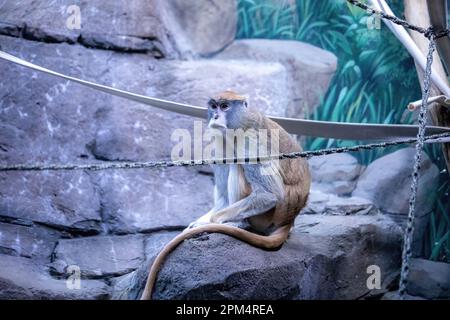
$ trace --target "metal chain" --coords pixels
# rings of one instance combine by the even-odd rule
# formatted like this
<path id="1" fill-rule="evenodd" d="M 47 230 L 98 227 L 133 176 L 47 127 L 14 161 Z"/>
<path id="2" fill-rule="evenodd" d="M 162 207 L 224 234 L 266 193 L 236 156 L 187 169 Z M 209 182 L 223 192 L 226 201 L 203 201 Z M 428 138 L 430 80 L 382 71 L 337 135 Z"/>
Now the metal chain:
<path id="1" fill-rule="evenodd" d="M 95 170 L 118 169 L 130 169 L 149 168 L 164 167 L 187 166 L 194 166 L 212 164 L 243 163 L 257 162 L 258 163 L 278 159 L 278 160 L 298 158 L 310 158 L 316 156 L 322 156 L 336 153 L 355 152 L 361 150 L 368 150 L 378 148 L 382 148 L 404 144 L 409 144 L 417 142 L 419 138 L 409 138 L 391 141 L 345 147 L 333 148 L 309 151 L 286 153 L 253 158 L 248 157 L 242 158 L 207 159 L 193 160 L 180 160 L 176 161 L 166 160 L 139 162 L 114 162 L 102 163 L 80 164 L 24 164 L 0 165 L 0 171 L 32 171 L 55 170 Z M 432 135 L 423 138 L 426 141 L 450 137 L 450 132 Z"/>
<path id="2" fill-rule="evenodd" d="M 423 149 L 427 117 L 427 110 L 428 110 L 426 101 L 428 101 L 431 80 L 430 80 L 432 71 L 433 55 L 436 48 L 435 38 L 431 36 L 429 44 L 426 66 L 424 77 L 424 82 L 422 96 L 422 102 L 418 117 L 419 125 L 419 130 L 417 136 L 416 150 L 409 202 L 409 209 L 402 253 L 402 267 L 400 276 L 399 291 L 399 295 L 400 299 L 404 299 L 405 294 L 408 281 L 409 267 L 409 263 L 412 253 L 411 247 L 414 229 L 414 225 L 416 201 L 419 177 L 419 173 Z"/>
<path id="3" fill-rule="evenodd" d="M 374 9 L 356 0 L 346 0 L 351 4 L 359 7 L 373 14 L 377 14 L 384 18 L 404 27 L 421 33 L 430 40 L 428 50 L 426 66 L 423 83 L 422 100 L 418 118 L 419 126 L 417 137 L 416 149 L 410 194 L 408 215 L 406 228 L 404 236 L 402 255 L 402 263 L 398 293 L 400 299 L 404 300 L 408 282 L 409 269 L 409 264 L 412 253 L 412 239 L 414 231 L 415 210 L 421 160 L 425 138 L 427 115 L 427 105 L 426 101 L 428 101 L 431 79 L 433 58 L 433 54 L 436 48 L 436 39 L 450 34 L 450 29 L 436 30 L 432 27 L 427 28 L 427 29 L 410 24 L 406 21 Z"/>
<path id="4" fill-rule="evenodd" d="M 450 33 L 450 29 L 436 30 L 433 27 L 425 28 L 413 25 L 404 20 L 399 18 L 395 16 L 389 15 L 381 11 L 375 9 L 359 1 L 355 0 L 346 0 L 351 4 L 360 8 L 372 14 L 376 14 L 387 20 L 389 20 L 396 24 L 400 25 L 404 27 L 418 32 L 424 34 L 424 36 L 430 39 L 431 37 L 438 38 L 448 35 Z"/>
<path id="5" fill-rule="evenodd" d="M 424 77 L 424 82 L 422 96 L 422 102 L 418 118 L 419 126 L 417 137 L 406 139 L 348 147 L 324 149 L 315 151 L 296 152 L 269 156 L 259 158 L 238 158 L 215 160 L 211 159 L 207 160 L 169 161 L 127 162 L 100 163 L 88 164 L 68 164 L 64 165 L 54 164 L 40 164 L 0 165 L 0 171 L 13 171 L 24 170 L 29 171 L 52 170 L 89 170 L 122 169 L 153 168 L 158 167 L 191 166 L 210 164 L 245 162 L 255 161 L 259 162 L 277 159 L 308 158 L 315 156 L 327 155 L 335 153 L 352 152 L 362 150 L 366 150 L 416 142 L 416 149 L 409 203 L 409 209 L 402 253 L 402 263 L 398 293 L 400 298 L 404 299 L 408 282 L 409 264 L 412 252 L 411 248 L 414 229 L 415 210 L 421 160 L 424 142 L 428 140 L 441 138 L 450 137 L 450 133 L 439 134 L 425 137 L 427 114 L 427 106 L 426 101 L 428 101 L 430 85 L 430 79 L 432 70 L 433 54 L 436 48 L 435 39 L 449 35 L 450 30 L 446 29 L 437 31 L 432 28 L 424 28 L 412 25 L 406 21 L 396 17 L 374 9 L 356 0 L 346 0 L 351 4 L 359 7 L 373 14 L 377 14 L 384 18 L 404 27 L 421 33 L 430 40 Z"/>

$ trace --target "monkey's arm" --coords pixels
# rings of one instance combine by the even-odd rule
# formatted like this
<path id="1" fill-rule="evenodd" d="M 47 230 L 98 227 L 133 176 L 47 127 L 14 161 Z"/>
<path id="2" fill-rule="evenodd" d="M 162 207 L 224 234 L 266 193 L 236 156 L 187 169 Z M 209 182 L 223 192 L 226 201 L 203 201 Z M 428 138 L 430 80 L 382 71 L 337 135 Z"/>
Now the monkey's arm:
<path id="1" fill-rule="evenodd" d="M 215 182 L 214 191 L 214 205 L 212 209 L 192 223 L 187 227 L 190 228 L 211 222 L 211 218 L 213 214 L 227 207 L 228 205 L 227 178 L 228 180 L 229 167 L 226 165 L 216 165 L 213 166 Z"/>

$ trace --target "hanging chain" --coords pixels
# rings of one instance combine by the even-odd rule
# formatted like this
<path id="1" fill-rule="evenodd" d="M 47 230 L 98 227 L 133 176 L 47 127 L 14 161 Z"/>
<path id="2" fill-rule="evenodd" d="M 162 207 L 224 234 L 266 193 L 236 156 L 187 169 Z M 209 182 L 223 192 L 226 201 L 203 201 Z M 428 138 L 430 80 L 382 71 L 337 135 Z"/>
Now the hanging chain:
<path id="1" fill-rule="evenodd" d="M 418 117 L 419 125 L 419 130 L 417 136 L 416 151 L 415 155 L 409 203 L 409 209 L 402 253 L 402 264 L 399 287 L 399 297 L 404 300 L 408 280 L 409 268 L 409 264 L 412 253 L 412 240 L 414 229 L 415 212 L 416 204 L 416 200 L 419 178 L 419 173 L 423 149 L 427 117 L 427 110 L 428 110 L 426 101 L 428 101 L 430 88 L 432 68 L 433 56 L 436 46 L 435 37 L 430 37 L 426 66 L 424 77 L 422 97 L 422 102 Z"/>
<path id="2" fill-rule="evenodd" d="M 272 160 L 277 160 L 300 158 L 310 158 L 316 156 L 328 155 L 337 153 L 354 152 L 362 150 L 371 150 L 377 148 L 383 148 L 405 144 L 409 144 L 417 142 L 419 138 L 409 138 L 391 141 L 360 145 L 349 147 L 343 147 L 297 152 L 277 154 L 263 157 L 255 157 L 212 159 L 186 160 L 164 160 L 141 162 L 116 162 L 81 164 L 24 164 L 0 165 L 0 171 L 33 171 L 56 170 L 93 170 L 120 169 L 133 169 L 182 166 L 193 166 L 213 164 L 246 163 L 259 163 Z M 440 143 L 439 139 L 446 138 L 450 138 L 450 132 L 427 136 L 423 139 L 427 141 Z"/>
<path id="3" fill-rule="evenodd" d="M 404 300 L 408 282 L 409 264 L 412 253 L 412 239 L 414 231 L 414 224 L 420 166 L 424 142 L 428 140 L 450 137 L 450 133 L 439 134 L 426 137 L 425 135 L 427 118 L 427 103 L 430 91 L 431 78 L 433 58 L 433 54 L 436 48 L 436 39 L 450 34 L 450 29 L 438 30 L 411 25 L 406 21 L 378 10 L 376 10 L 356 0 L 347 0 L 348 2 L 365 10 L 370 13 L 379 15 L 384 18 L 404 27 L 421 33 L 430 40 L 428 50 L 426 66 L 424 74 L 424 78 L 422 96 L 422 101 L 418 118 L 419 126 L 417 137 L 415 138 L 406 139 L 348 147 L 324 149 L 315 151 L 296 152 L 276 155 L 258 158 L 241 158 L 213 160 L 163 161 L 135 162 L 121 162 L 85 164 L 40 164 L 0 165 L 0 171 L 14 171 L 25 170 L 29 171 L 52 170 L 89 170 L 122 169 L 151 168 L 158 167 L 191 166 L 210 164 L 245 162 L 255 161 L 259 162 L 277 159 L 307 158 L 335 153 L 350 152 L 391 146 L 410 143 L 416 143 L 416 148 L 410 193 L 409 204 L 409 208 L 402 252 L 402 263 L 398 293 L 400 298 Z"/>

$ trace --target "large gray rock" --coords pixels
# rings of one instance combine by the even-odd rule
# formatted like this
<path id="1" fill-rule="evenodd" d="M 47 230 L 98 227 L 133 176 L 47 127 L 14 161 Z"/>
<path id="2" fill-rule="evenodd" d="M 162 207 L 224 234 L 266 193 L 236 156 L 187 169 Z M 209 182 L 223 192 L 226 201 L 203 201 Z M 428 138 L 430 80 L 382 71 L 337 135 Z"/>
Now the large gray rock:
<path id="1" fill-rule="evenodd" d="M 288 103 L 284 107 L 285 112 L 284 116 L 304 118 L 309 116 L 319 104 L 321 98 L 326 92 L 336 69 L 337 63 L 337 57 L 332 53 L 306 43 L 297 41 L 279 40 L 255 39 L 236 40 L 216 57 L 224 59 L 247 59 L 253 61 L 278 62 L 282 63 L 287 69 L 289 73 L 289 88 L 293 93 Z M 261 90 L 260 93 L 262 99 L 270 97 L 265 91 Z"/>
<path id="2" fill-rule="evenodd" d="M 116 233 L 127 233 L 139 231 L 156 231 L 164 229 L 181 229 L 211 209 L 213 201 L 213 186 L 212 179 L 208 176 L 198 174 L 194 168 L 178 168 L 120 171 L 108 174 L 101 174 L 98 182 L 102 187 L 102 208 L 106 225 L 108 231 Z"/>
<path id="3" fill-rule="evenodd" d="M 125 300 L 132 295 L 136 295 L 136 288 L 131 287 L 130 284 L 134 282 L 136 278 L 140 273 L 136 270 L 132 272 L 122 276 L 116 277 L 111 280 L 113 291 L 111 295 L 111 299 L 118 300 Z M 153 257 L 157 255 L 169 241 L 173 239 L 180 231 L 174 232 L 156 232 L 151 234 L 145 238 L 145 257 L 148 259 Z"/>
<path id="4" fill-rule="evenodd" d="M 413 148 L 404 148 L 380 158 L 371 163 L 362 174 L 352 195 L 357 196 L 371 200 L 378 208 L 389 213 L 402 214 L 407 214 L 409 206 L 410 184 L 411 186 L 415 149 Z M 416 205 L 416 216 L 419 217 L 429 213 L 432 209 L 436 198 L 432 196 L 437 188 L 439 171 L 436 165 L 434 165 L 428 156 L 424 153 L 422 159 Z"/>
<path id="5" fill-rule="evenodd" d="M 368 276 L 367 267 L 371 265 L 380 266 L 383 289 L 389 285 L 384 279 L 392 279 L 391 274 L 397 273 L 400 263 L 400 248 L 401 238 L 400 229 L 386 217 L 380 215 L 351 217 L 307 215 L 298 218 L 295 230 L 279 251 L 265 251 L 224 235 L 215 234 L 205 235 L 183 242 L 168 258 L 159 274 L 153 298 L 158 299 L 340 299 L 355 299 L 377 290 L 369 290 L 366 285 Z M 145 263 L 138 271 L 127 278 L 131 285 L 121 284 L 122 288 L 127 288 L 128 298 L 134 299 L 139 296 L 145 282 L 149 263 Z"/>
<path id="6" fill-rule="evenodd" d="M 339 197 L 333 194 L 328 194 L 315 190 L 311 190 L 308 199 L 307 206 L 302 211 L 302 213 L 307 214 L 343 215 L 365 215 L 378 213 L 378 209 L 367 199 L 356 197 Z"/>
<path id="7" fill-rule="evenodd" d="M 398 291 L 389 291 L 381 297 L 381 300 L 401 300 L 400 295 L 399 297 Z M 410 294 L 405 294 L 403 298 L 403 300 L 427 300 L 421 297 L 409 295 Z"/>
<path id="8" fill-rule="evenodd" d="M 358 180 L 357 185 L 352 195 L 368 199 L 378 208 L 385 213 L 392 214 L 390 215 L 404 227 L 406 224 L 406 218 L 409 208 L 410 187 L 412 179 L 412 174 L 415 152 L 415 148 L 404 148 L 380 158 L 371 163 L 361 175 Z M 436 165 L 432 163 L 429 157 L 424 152 L 422 159 L 416 202 L 414 231 L 412 247 L 414 256 L 421 256 L 423 253 L 423 238 L 428 226 L 430 214 L 435 202 L 436 191 L 438 187 L 438 181 L 439 171 Z"/>
<path id="9" fill-rule="evenodd" d="M 61 237 L 61 234 L 48 228 L 32 225 L 27 226 L 0 222 L 0 253 L 5 254 L 35 259 L 37 261 L 44 263 L 49 263 L 51 255 L 58 239 Z"/>
<path id="10" fill-rule="evenodd" d="M 355 187 L 357 180 L 362 168 L 357 159 L 348 153 L 339 153 L 323 156 L 313 157 L 308 160 L 312 177 L 312 188 L 315 189 L 320 190 L 326 193 L 334 193 L 338 195 L 346 195 L 351 194 Z"/>
<path id="11" fill-rule="evenodd" d="M 75 265 L 79 267 L 83 278 L 96 278 L 114 276 L 119 276 L 130 272 L 139 267 L 144 260 L 144 238 L 140 235 L 127 235 L 125 236 L 101 236 L 71 239 L 64 239 L 60 240 L 55 250 L 54 262 L 52 264 L 52 271 L 62 275 L 67 273 L 67 266 Z"/>
<path id="12" fill-rule="evenodd" d="M 70 274 L 65 275 L 62 279 L 55 279 L 50 276 L 47 269 L 41 265 L 37 265 L 30 259 L 5 255 L 0 255 L 0 299 L 53 299 L 106 299 L 110 296 L 108 287 L 104 282 L 97 280 L 86 280 L 82 279 L 80 283 L 80 290 L 67 285 Z"/>
<path id="13" fill-rule="evenodd" d="M 0 61 L 0 68 L 5 76 L 13 77 L 29 86 L 29 90 L 17 91 L 13 83 L 1 82 L 0 91 L 5 93 L 0 114 L 7 134 L 1 136 L 0 159 L 7 163 L 40 162 L 94 162 L 98 159 L 113 160 L 146 160 L 168 158 L 175 143 L 170 138 L 173 130 L 177 128 L 193 128 L 193 119 L 135 104 L 68 83 L 62 89 L 58 79 L 36 73 L 21 69 L 16 66 Z M 74 172 L 2 173 L 1 178 L 6 187 L 0 196 L 1 216 L 32 220 L 72 231 L 91 233 L 103 230 L 101 210 L 112 225 L 110 229 L 126 232 L 144 229 L 153 229 L 184 226 L 209 209 L 212 196 L 211 178 L 202 175 L 197 177 L 194 170 L 177 169 L 164 171 L 142 170 L 138 172 L 110 171 L 92 173 Z M 45 44 L 2 37 L 2 45 L 6 51 L 24 52 L 24 57 L 37 63 L 88 79 L 94 77 L 105 83 L 118 82 L 117 86 L 139 92 L 160 93 L 156 96 L 164 97 L 163 91 L 177 92 L 175 87 L 183 82 L 177 78 L 181 71 L 176 72 L 176 63 L 155 63 L 137 54 L 128 57 L 110 52 L 90 50 L 79 46 Z M 167 82 L 175 82 L 171 88 L 148 73 L 149 68 L 157 69 L 160 76 L 166 75 Z M 189 197 L 192 180 L 200 186 L 194 198 Z M 204 93 L 197 92 L 196 101 L 206 100 L 208 95 L 205 80 Z M 124 201 L 125 207 L 121 209 L 125 219 L 119 215 L 115 220 L 116 206 Z M 181 186 L 180 191 L 168 190 L 167 185 Z M 187 100 L 195 96 L 195 92 L 190 92 L 182 98 Z M 131 203 L 126 199 L 129 195 L 141 200 Z M 136 59 L 129 71 L 124 66 L 129 65 L 129 59 Z M 175 209 L 174 214 L 157 211 Z M 168 195 L 162 195 L 159 185 Z M 36 59 L 31 58 L 31 51 L 36 55 Z M 118 227 L 116 221 L 125 223 Z M 162 69 L 173 71 L 165 74 Z M 18 195 L 16 190 L 24 190 Z M 133 186 L 129 191 L 126 185 Z M 178 222 L 177 217 L 184 218 Z M 216 89 L 222 86 L 218 83 Z"/>
<path id="14" fill-rule="evenodd" d="M 212 53 L 221 49 L 234 39 L 237 21 L 236 1 L 217 1 L 197 0 L 185 1 L 145 0 L 123 1 L 103 1 L 99 0 L 75 3 L 69 0 L 60 0 L 47 4 L 38 3 L 31 0 L 21 0 L 4 2 L 0 14 L 0 33 L 39 41 L 77 43 L 90 47 L 120 51 L 149 53 L 156 57 L 172 57 Z M 69 7 L 75 4 L 80 8 L 81 28 L 72 30 L 67 27 L 67 23 L 72 13 L 68 11 Z"/>
<path id="15" fill-rule="evenodd" d="M 148 259 L 149 258 L 156 256 L 163 248 L 168 242 L 177 236 L 180 232 L 181 231 L 166 231 L 164 232 L 156 232 L 151 234 L 145 238 L 145 255 Z"/>
<path id="16" fill-rule="evenodd" d="M 66 82 L 0 61 L 1 73 L 24 83 L 28 90 L 15 92 L 13 83 L 1 82 L 0 92 L 5 92 L 0 117 L 5 125 L 0 158 L 7 163 L 38 162 L 94 162 L 98 160 L 139 160 L 168 159 L 176 142 L 170 139 L 174 129 L 186 129 L 192 132 L 195 119 L 136 104 Z M 4 173 L 3 179 L 9 187 L 0 199 L 5 209 L 0 214 L 18 218 L 35 219 L 50 225 L 93 233 L 108 230 L 120 233 L 186 226 L 190 222 L 210 209 L 212 198 L 212 179 L 203 175 L 197 176 L 194 170 L 171 168 L 170 170 L 110 171 L 83 173 L 60 172 L 40 173 Z M 274 114 L 281 115 L 288 100 L 285 88 L 288 81 L 285 68 L 280 64 L 252 63 L 244 65 L 210 60 L 171 62 L 160 62 L 135 53 L 127 56 L 108 51 L 90 50 L 77 45 L 39 43 L 1 36 L 3 49 L 20 55 L 34 62 L 70 74 L 136 92 L 191 104 L 204 105 L 210 95 L 225 89 L 242 90 L 250 95 L 250 103 L 256 104 L 264 111 L 272 110 Z M 30 177 L 43 187 L 28 189 L 29 193 L 22 197 L 13 191 L 24 189 L 24 177 Z M 75 192 L 73 205 L 70 197 L 61 205 L 52 206 L 56 195 L 65 194 L 69 191 Z M 258 101 L 257 88 L 264 90 L 271 98 Z M 69 221 L 64 220 L 65 212 L 75 212 Z M 192 183 L 199 187 L 192 197 Z M 41 208 L 41 214 L 34 216 L 34 211 Z"/>
<path id="17" fill-rule="evenodd" d="M 232 63 L 221 60 L 209 60 L 158 62 L 146 62 L 139 58 L 132 63 L 130 58 L 115 55 L 111 60 L 108 76 L 114 80 L 114 85 L 119 88 L 126 88 L 130 91 L 179 102 L 206 107 L 209 97 L 221 91 L 229 89 L 248 94 L 250 104 L 269 114 L 282 116 L 291 92 L 287 90 L 288 82 L 286 70 L 280 63 L 243 63 L 236 61 Z M 109 160 L 144 160 L 170 157 L 172 149 L 178 141 L 173 141 L 171 137 L 175 129 L 184 129 L 193 134 L 194 122 L 203 119 L 192 118 L 124 101 L 120 99 L 112 99 L 111 104 L 98 111 L 95 117 L 98 125 L 92 151 L 97 158 Z M 264 91 L 264 99 L 259 93 Z M 104 102 L 99 104 L 105 106 Z"/>
<path id="18" fill-rule="evenodd" d="M 0 174 L 0 184 L 2 188 L 0 195 L 0 215 L 9 219 L 15 219 L 38 222 L 50 226 L 67 231 L 88 234 L 100 233 L 101 227 L 100 202 L 99 195 L 91 181 L 89 175 L 81 171 L 74 171 L 70 172 L 8 172 Z"/>
<path id="19" fill-rule="evenodd" d="M 410 266 L 410 271 L 408 281 L 407 291 L 410 295 L 423 297 L 429 299 L 450 299 L 450 264 L 448 263 L 439 262 L 422 259 L 411 259 Z"/>
<path id="20" fill-rule="evenodd" d="M 161 19 L 169 30 L 172 37 L 182 55 L 200 55 L 207 56 L 219 51 L 234 40 L 237 27 L 237 1 L 207 0 L 160 0 Z"/>

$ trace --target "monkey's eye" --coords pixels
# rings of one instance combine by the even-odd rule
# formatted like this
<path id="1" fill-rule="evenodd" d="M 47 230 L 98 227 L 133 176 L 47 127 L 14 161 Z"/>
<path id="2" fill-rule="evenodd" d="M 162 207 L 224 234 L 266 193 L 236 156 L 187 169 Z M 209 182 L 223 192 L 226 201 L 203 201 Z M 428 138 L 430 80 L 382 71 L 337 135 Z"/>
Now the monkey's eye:
<path id="1" fill-rule="evenodd" d="M 216 108 L 217 110 L 217 105 L 216 104 L 212 104 L 210 105 L 211 109 L 215 110 Z"/>
<path id="2" fill-rule="evenodd" d="M 228 110 L 230 107 L 228 104 L 224 103 L 220 105 L 221 110 L 224 111 Z"/>

